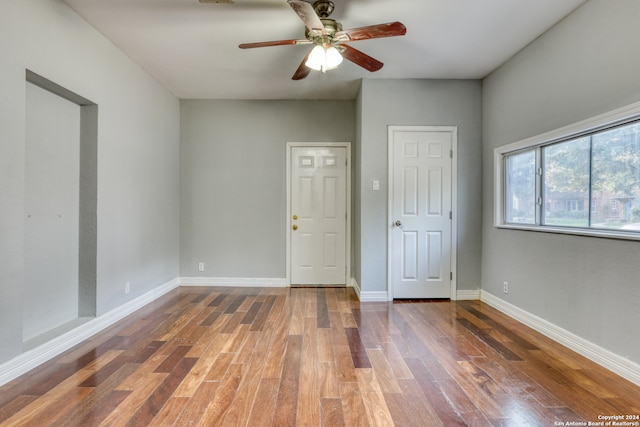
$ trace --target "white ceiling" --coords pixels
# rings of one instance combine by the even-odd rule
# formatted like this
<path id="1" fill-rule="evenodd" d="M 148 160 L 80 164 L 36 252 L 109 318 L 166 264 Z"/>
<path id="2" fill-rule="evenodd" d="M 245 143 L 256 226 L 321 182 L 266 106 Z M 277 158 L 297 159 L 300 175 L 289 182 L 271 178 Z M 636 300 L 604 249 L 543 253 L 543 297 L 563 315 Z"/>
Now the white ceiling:
<path id="1" fill-rule="evenodd" d="M 310 47 L 303 44 L 239 50 L 239 43 L 304 38 L 304 24 L 284 0 L 234 0 L 233 4 L 201 3 L 197 0 L 63 0 L 73 9 L 179 98 L 226 99 L 354 99 L 360 78 L 396 78 L 477 79 L 485 76 L 584 2 L 578 0 L 334 0 L 336 8 L 331 18 L 341 21 L 345 29 L 395 21 L 401 21 L 408 28 L 405 36 L 353 42 L 352 46 L 385 63 L 380 71 L 371 73 L 346 60 L 338 69 L 323 73 L 312 71 L 306 79 L 294 82 L 291 77 Z"/>

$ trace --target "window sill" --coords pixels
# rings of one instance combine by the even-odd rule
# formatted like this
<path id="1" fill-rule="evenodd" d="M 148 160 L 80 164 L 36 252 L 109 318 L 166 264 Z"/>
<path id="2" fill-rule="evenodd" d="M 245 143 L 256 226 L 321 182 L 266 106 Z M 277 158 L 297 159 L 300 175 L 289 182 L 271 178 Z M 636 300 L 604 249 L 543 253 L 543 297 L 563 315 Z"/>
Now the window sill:
<path id="1" fill-rule="evenodd" d="M 573 235 L 579 236 L 603 238 L 622 240 L 640 241 L 640 233 L 636 232 L 628 232 L 615 230 L 591 229 L 576 229 L 563 227 L 534 225 L 514 224 L 496 224 L 494 228 L 501 229 L 505 229 L 525 231 L 543 232 L 547 233 Z"/>

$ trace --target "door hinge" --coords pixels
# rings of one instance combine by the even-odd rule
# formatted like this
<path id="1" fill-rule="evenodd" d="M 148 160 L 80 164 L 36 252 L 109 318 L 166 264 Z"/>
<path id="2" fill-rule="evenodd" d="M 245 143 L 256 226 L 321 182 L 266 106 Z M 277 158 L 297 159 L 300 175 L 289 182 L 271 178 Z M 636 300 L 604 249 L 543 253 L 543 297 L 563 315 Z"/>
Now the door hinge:
<path id="1" fill-rule="evenodd" d="M 453 280 L 453 272 L 450 272 L 450 280 Z"/>
<path id="2" fill-rule="evenodd" d="M 450 210 L 449 215 L 450 220 L 452 220 L 452 210 L 451 212 Z"/>
<path id="3" fill-rule="evenodd" d="M 450 155 L 450 158 L 453 158 L 453 150 L 450 150 L 450 154 L 449 152 Z"/>

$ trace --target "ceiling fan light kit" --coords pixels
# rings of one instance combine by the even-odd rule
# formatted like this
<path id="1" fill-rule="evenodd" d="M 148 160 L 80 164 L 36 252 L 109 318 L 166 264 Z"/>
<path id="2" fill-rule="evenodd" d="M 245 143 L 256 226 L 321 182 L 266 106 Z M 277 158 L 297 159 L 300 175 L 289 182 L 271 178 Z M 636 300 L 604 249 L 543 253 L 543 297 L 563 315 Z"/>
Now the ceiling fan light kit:
<path id="1" fill-rule="evenodd" d="M 344 58 L 372 72 L 382 69 L 383 63 L 352 47 L 347 43 L 360 40 L 406 35 L 406 28 L 401 22 L 394 22 L 363 27 L 347 30 L 343 30 L 340 22 L 329 18 L 334 9 L 334 4 L 329 0 L 318 0 L 312 5 L 306 1 L 298 0 L 287 0 L 287 2 L 305 24 L 305 39 L 296 40 L 294 39 L 240 44 L 239 47 L 243 49 L 273 46 L 307 44 L 314 44 L 314 48 L 307 53 L 291 79 L 298 80 L 305 78 L 312 69 L 323 72 L 336 68 Z"/>
<path id="2" fill-rule="evenodd" d="M 327 47 L 320 45 L 316 45 L 311 51 L 304 65 L 314 70 L 324 72 L 337 68 L 344 59 L 336 47 L 332 46 Z"/>

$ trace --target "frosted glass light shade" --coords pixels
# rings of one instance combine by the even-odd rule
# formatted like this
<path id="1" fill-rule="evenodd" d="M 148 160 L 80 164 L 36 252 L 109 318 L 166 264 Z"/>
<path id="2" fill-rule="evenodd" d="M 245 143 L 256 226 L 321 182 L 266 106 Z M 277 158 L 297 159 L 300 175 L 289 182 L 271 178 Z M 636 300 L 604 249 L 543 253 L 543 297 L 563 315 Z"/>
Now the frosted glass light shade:
<path id="1" fill-rule="evenodd" d="M 308 67 L 315 70 L 324 72 L 336 68 L 343 60 L 343 58 L 339 51 L 333 46 L 325 47 L 317 44 L 312 50 L 305 64 Z"/>
<path id="2" fill-rule="evenodd" d="M 343 58 L 338 49 L 331 45 L 326 51 L 326 65 L 327 69 L 332 69 L 336 68 L 340 65 L 343 60 Z"/>

